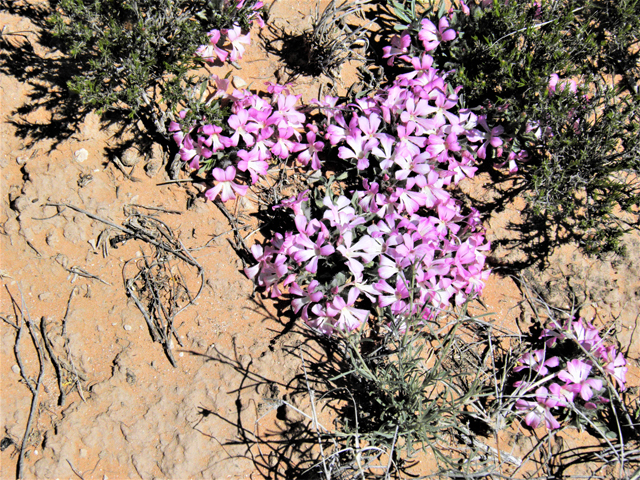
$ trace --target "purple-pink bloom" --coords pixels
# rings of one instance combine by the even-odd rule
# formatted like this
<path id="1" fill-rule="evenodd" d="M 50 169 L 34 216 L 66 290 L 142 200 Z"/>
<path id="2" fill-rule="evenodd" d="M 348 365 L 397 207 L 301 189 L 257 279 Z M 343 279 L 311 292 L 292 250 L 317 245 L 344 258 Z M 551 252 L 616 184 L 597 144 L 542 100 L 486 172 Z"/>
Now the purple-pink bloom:
<path id="1" fill-rule="evenodd" d="M 319 157 L 318 153 L 324 149 L 324 143 L 320 141 L 316 141 L 317 135 L 317 127 L 311 125 L 307 125 L 307 131 L 306 136 L 307 144 L 298 144 L 295 150 L 301 151 L 297 158 L 300 163 L 305 166 L 311 163 L 311 168 L 314 170 L 319 170 L 322 166 L 322 162 Z"/>
<path id="2" fill-rule="evenodd" d="M 600 379 L 588 378 L 592 368 L 591 366 L 579 359 L 570 360 L 566 365 L 566 369 L 558 372 L 557 377 L 566 382 L 565 387 L 566 388 L 581 396 L 583 400 L 588 401 L 593 395 L 592 388 L 599 392 L 603 387 L 603 383 Z"/>
<path id="3" fill-rule="evenodd" d="M 449 28 L 449 23 L 445 16 L 439 19 L 438 28 L 428 19 L 423 19 L 421 23 L 422 27 L 418 35 L 418 37 L 423 43 L 425 50 L 428 51 L 434 50 L 442 41 L 450 41 L 456 38 L 456 34 L 455 30 Z"/>
<path id="4" fill-rule="evenodd" d="M 303 217 L 304 213 L 302 209 L 302 204 L 309 200 L 308 194 L 310 193 L 308 189 L 300 193 L 295 197 L 290 197 L 282 200 L 280 204 L 272 206 L 272 209 L 285 208 L 291 208 L 298 219 L 298 217 Z"/>
<path id="5" fill-rule="evenodd" d="M 236 62 L 241 59 L 243 55 L 245 50 L 245 46 L 250 44 L 250 34 L 243 35 L 240 26 L 236 24 L 232 29 L 227 29 L 222 31 L 227 37 L 231 43 L 232 51 L 230 57 L 231 62 Z"/>
<path id="6" fill-rule="evenodd" d="M 240 149 L 237 153 L 239 160 L 237 165 L 239 170 L 249 172 L 251 176 L 251 181 L 253 185 L 258 182 L 260 177 L 266 175 L 268 170 L 269 164 L 265 161 L 269 158 L 256 147 L 255 147 L 249 152 Z"/>
<path id="7" fill-rule="evenodd" d="M 214 63 L 217 58 L 223 63 L 227 60 L 228 52 L 217 46 L 221 37 L 221 32 L 215 28 L 207 33 L 210 40 L 209 44 L 200 46 L 196 51 L 196 54 L 200 56 L 204 60 L 209 63 Z"/>
<path id="8" fill-rule="evenodd" d="M 318 280 L 312 280 L 304 290 L 295 282 L 292 283 L 289 289 L 290 293 L 302 298 L 294 298 L 292 301 L 292 307 L 295 313 L 298 313 L 304 307 L 305 313 L 311 303 L 318 303 L 325 295 L 320 291 L 315 291 L 319 284 Z"/>
<path id="9" fill-rule="evenodd" d="M 489 128 L 486 121 L 487 120 L 485 115 L 478 115 L 478 122 L 486 132 L 479 132 L 480 138 L 484 141 L 477 151 L 477 156 L 482 159 L 486 159 L 486 148 L 490 145 L 496 148 L 500 147 L 503 143 L 502 139 L 498 136 L 504 133 L 504 128 L 500 126 Z M 468 137 L 470 141 L 474 141 L 469 137 Z"/>
<path id="10" fill-rule="evenodd" d="M 604 364 L 604 370 L 610 375 L 611 375 L 621 391 L 625 391 L 626 375 L 628 368 L 626 365 L 626 360 L 620 351 L 616 353 L 616 349 L 614 345 L 607 347 L 601 352 L 600 357 Z"/>
<path id="11" fill-rule="evenodd" d="M 525 423 L 532 428 L 537 428 L 544 419 L 547 429 L 558 429 L 560 425 L 553 415 L 550 410 L 558 406 L 563 406 L 561 397 L 556 393 L 552 392 L 551 395 L 546 387 L 539 387 L 536 391 L 536 401 L 531 401 L 522 399 L 518 399 L 515 404 L 515 408 L 520 411 L 528 411 L 525 417 Z"/>
<path id="12" fill-rule="evenodd" d="M 328 303 L 326 307 L 327 315 L 331 317 L 339 317 L 335 323 L 335 327 L 344 331 L 352 331 L 360 327 L 367 319 L 370 311 L 354 307 L 359 295 L 359 291 L 356 287 L 352 287 L 348 294 L 347 302 L 338 294 L 331 303 Z"/>
<path id="13" fill-rule="evenodd" d="M 328 256 L 335 252 L 335 248 L 330 244 L 324 244 L 326 238 L 324 232 L 318 232 L 317 240 L 314 242 L 307 236 L 303 234 L 297 234 L 295 244 L 297 250 L 294 255 L 295 262 L 301 263 L 309 261 L 305 268 L 308 272 L 313 273 L 317 272 L 319 258 Z"/>
<path id="14" fill-rule="evenodd" d="M 248 186 L 239 184 L 234 182 L 236 174 L 236 170 L 233 166 L 229 166 L 224 170 L 215 167 L 212 171 L 212 175 L 218 183 L 212 188 L 206 191 L 205 194 L 206 198 L 213 202 L 219 194 L 223 202 L 236 198 L 236 193 L 241 196 L 245 195 L 248 189 Z"/>
<path id="15" fill-rule="evenodd" d="M 545 361 L 546 352 L 542 349 L 540 349 L 525 353 L 518 361 L 519 366 L 513 369 L 516 373 L 526 368 L 533 370 L 543 376 L 548 374 L 548 367 L 557 367 L 559 364 L 559 358 L 555 356 Z"/>
<path id="16" fill-rule="evenodd" d="M 404 32 L 399 36 L 394 34 L 391 38 L 391 46 L 383 47 L 383 58 L 388 58 L 387 65 L 392 66 L 394 63 L 395 57 L 399 55 L 403 55 L 408 52 L 408 48 L 411 44 L 411 37 L 408 33 Z"/>

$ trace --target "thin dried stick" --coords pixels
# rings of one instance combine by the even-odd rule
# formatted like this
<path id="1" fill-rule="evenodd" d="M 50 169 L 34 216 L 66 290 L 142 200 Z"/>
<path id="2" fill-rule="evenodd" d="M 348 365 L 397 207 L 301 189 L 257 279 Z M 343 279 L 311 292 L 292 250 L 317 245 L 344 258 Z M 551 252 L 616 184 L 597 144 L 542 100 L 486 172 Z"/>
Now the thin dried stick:
<path id="1" fill-rule="evenodd" d="M 58 401 L 58 406 L 64 406 L 65 400 L 65 392 L 62 383 L 62 369 L 57 357 L 54 352 L 53 347 L 48 337 L 47 330 L 47 320 L 45 316 L 42 316 L 41 319 L 40 329 L 44 344 L 50 359 L 54 367 L 56 374 L 59 391 L 60 393 Z"/>
<path id="2" fill-rule="evenodd" d="M 56 203 L 47 203 L 46 206 L 52 206 L 69 208 L 78 212 L 82 213 L 95 220 L 106 224 L 129 235 L 133 238 L 142 240 L 155 246 L 156 247 L 169 252 L 190 264 L 191 264 L 191 260 L 183 252 L 173 249 L 149 236 L 142 233 L 141 231 L 128 228 L 118 225 L 110 221 L 84 210 L 70 204 Z"/>
<path id="3" fill-rule="evenodd" d="M 78 290 L 78 287 L 74 287 L 71 292 L 67 303 L 64 317 L 62 321 L 62 336 L 66 338 L 66 328 L 68 317 L 70 310 L 71 301 L 73 297 L 74 297 Z"/>
<path id="4" fill-rule="evenodd" d="M 39 402 L 39 394 L 44 374 L 44 362 L 42 350 L 38 339 L 35 333 L 35 328 L 27 308 L 20 285 L 17 286 L 20 292 L 22 306 L 21 311 L 22 314 L 19 331 L 14 348 L 17 360 L 19 357 L 19 341 L 25 314 L 26 312 L 27 327 L 37 352 L 39 363 L 39 373 L 34 388 L 28 380 L 19 359 L 20 371 L 32 394 L 32 400 L 28 420 L 23 439 L 21 443 L 20 451 L 16 469 L 17 469 L 17 478 L 24 478 L 24 457 L 25 449 Z"/>

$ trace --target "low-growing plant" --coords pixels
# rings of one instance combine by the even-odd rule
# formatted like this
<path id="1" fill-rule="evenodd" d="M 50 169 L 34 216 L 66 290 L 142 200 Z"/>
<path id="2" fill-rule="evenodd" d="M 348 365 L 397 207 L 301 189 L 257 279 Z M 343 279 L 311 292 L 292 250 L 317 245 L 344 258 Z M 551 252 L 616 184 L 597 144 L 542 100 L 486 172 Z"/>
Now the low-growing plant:
<path id="1" fill-rule="evenodd" d="M 487 365 L 455 362 L 454 358 L 458 356 L 460 340 L 459 335 L 463 328 L 476 320 L 467 316 L 463 307 L 454 314 L 455 318 L 442 334 L 432 336 L 419 333 L 425 328 L 423 319 L 418 316 L 408 319 L 402 327 L 385 327 L 387 319 L 379 318 L 378 329 L 344 335 L 339 340 L 351 369 L 341 374 L 354 398 L 354 414 L 359 412 L 358 422 L 354 423 L 351 415 L 345 414 L 342 421 L 345 434 L 359 433 L 367 442 L 387 448 L 398 442 L 410 457 L 416 449 L 431 450 L 441 465 L 450 469 L 453 463 L 451 452 L 437 447 L 440 442 L 447 444 L 446 435 L 469 435 L 470 431 L 464 420 L 466 414 L 473 411 L 472 404 L 490 393 L 485 374 Z M 455 363 L 458 368 L 453 372 L 448 369 Z"/>
<path id="2" fill-rule="evenodd" d="M 575 240 L 589 253 L 622 252 L 621 235 L 637 224 L 640 205 L 640 184 L 638 178 L 640 167 L 640 74 L 637 32 L 640 28 L 640 14 L 637 0 L 611 1 L 556 1 L 516 2 L 484 1 L 452 2 L 453 6 L 447 10 L 442 2 L 437 14 L 432 1 L 417 13 L 414 2 L 391 2 L 390 10 L 402 21 L 407 32 L 416 31 L 425 20 L 439 27 L 432 34 L 445 40 L 448 24 L 460 33 L 434 53 L 434 63 L 450 72 L 450 80 L 463 88 L 461 93 L 467 105 L 480 106 L 490 123 L 505 129 L 505 143 L 492 151 L 491 156 L 521 178 L 527 191 L 533 218 L 549 218 L 559 240 L 569 238 Z"/>
<path id="3" fill-rule="evenodd" d="M 269 29 L 276 40 L 263 39 L 267 50 L 283 59 L 291 77 L 301 75 L 318 76 L 323 74 L 333 80 L 339 79 L 341 68 L 347 61 L 356 60 L 362 62 L 366 61 L 365 55 L 369 44 L 368 35 L 371 22 L 364 23 L 364 12 L 371 0 L 344 0 L 340 3 L 336 0 L 331 0 L 320 14 L 318 1 L 311 27 L 300 33 L 288 32 L 269 24 Z"/>
<path id="4" fill-rule="evenodd" d="M 613 390 L 625 391 L 627 367 L 625 357 L 612 345 L 608 345 L 600 335 L 597 328 L 580 318 L 568 319 L 561 324 L 553 318 L 548 328 L 544 329 L 540 337 L 546 340 L 543 347 L 525 353 L 518 361 L 518 366 L 513 369 L 513 373 L 526 372 L 523 377 L 515 383 L 515 409 L 525 415 L 524 419 L 526 424 L 534 428 L 544 423 L 548 429 L 560 428 L 562 422 L 573 421 L 586 427 L 604 425 L 598 418 L 598 413 L 617 397 Z M 618 432 L 610 432 L 606 429 L 606 433 L 616 438 Z"/>
<path id="5" fill-rule="evenodd" d="M 321 127 L 333 148 L 328 151 L 343 173 L 329 178 L 329 184 L 285 201 L 281 206 L 290 208 L 295 229 L 277 233 L 267 246 L 256 245 L 251 249 L 258 264 L 244 270 L 274 297 L 281 297 L 283 286 L 300 299 L 294 300 L 293 307 L 307 322 L 326 334 L 336 328 L 347 332 L 364 324 L 372 307 L 387 308 L 389 321 L 402 323 L 403 316 L 420 314 L 427 320 L 454 301 L 459 305 L 480 292 L 489 273 L 484 267 L 484 250 L 488 249 L 475 210 L 465 213 L 446 188 L 473 174 L 474 153 L 481 152 L 498 137 L 487 131 L 485 121 L 466 110 L 458 110 L 456 93 L 431 66 L 430 57 L 411 58 L 413 69 L 376 95 L 359 99 L 355 105 L 337 105 L 337 98 L 327 97 L 319 104 L 325 118 Z M 347 192 L 335 192 L 341 188 L 334 180 L 352 182 L 353 188 Z M 319 158 L 315 168 L 323 166 Z"/>
<path id="6" fill-rule="evenodd" d="M 260 23 L 259 10 L 263 3 L 256 0 L 71 0 L 62 0 L 49 20 L 63 50 L 81 63 L 82 72 L 69 82 L 69 89 L 80 97 L 84 104 L 100 112 L 116 109 L 125 110 L 131 118 L 142 119 L 150 131 L 165 132 L 166 113 L 180 106 L 198 80 L 188 72 L 201 65 L 200 61 L 226 60 L 227 49 L 231 48 L 231 60 L 239 59 L 249 38 L 245 34 L 253 21 Z M 223 43 L 226 37 L 230 43 L 229 48 Z"/>

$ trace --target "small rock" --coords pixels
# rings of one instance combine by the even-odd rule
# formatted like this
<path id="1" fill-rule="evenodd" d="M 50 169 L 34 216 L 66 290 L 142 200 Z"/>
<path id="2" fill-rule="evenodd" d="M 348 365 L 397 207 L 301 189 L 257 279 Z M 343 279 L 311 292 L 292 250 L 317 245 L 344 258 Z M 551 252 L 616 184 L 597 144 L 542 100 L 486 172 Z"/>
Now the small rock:
<path id="1" fill-rule="evenodd" d="M 135 374 L 135 373 L 128 369 L 126 371 L 125 378 L 126 382 L 130 384 L 131 385 L 135 385 L 137 378 Z"/>
<path id="2" fill-rule="evenodd" d="M 49 292 L 46 292 L 42 293 L 38 296 L 39 300 L 44 301 L 50 299 L 52 294 Z"/>
<path id="3" fill-rule="evenodd" d="M 246 370 L 249 366 L 251 364 L 252 358 L 250 355 L 244 355 L 240 356 L 240 362 L 244 370 L 245 369 Z"/>
<path id="4" fill-rule="evenodd" d="M 20 374 L 20 369 L 18 365 L 16 364 L 11 367 L 12 372 L 18 375 Z"/>
<path id="5" fill-rule="evenodd" d="M 20 229 L 20 224 L 17 218 L 11 218 L 5 222 L 4 226 L 4 230 L 6 234 L 10 236 L 18 233 Z"/>
<path id="6" fill-rule="evenodd" d="M 87 150 L 83 148 L 81 148 L 74 153 L 74 158 L 77 162 L 82 163 L 88 159 L 89 154 Z"/>
<path id="7" fill-rule="evenodd" d="M 150 160 L 145 166 L 145 171 L 146 175 L 150 178 L 152 178 L 157 174 L 163 164 L 159 161 L 155 160 Z"/>
<path id="8" fill-rule="evenodd" d="M 233 76 L 232 81 L 233 86 L 238 89 L 242 89 L 242 88 L 247 86 L 247 83 L 241 77 L 237 76 Z"/>
<path id="9" fill-rule="evenodd" d="M 166 155 L 164 150 L 162 146 L 158 143 L 154 143 L 151 148 L 151 154 L 150 159 L 158 161 L 163 164 Z"/>
<path id="10" fill-rule="evenodd" d="M 20 156 L 16 158 L 16 163 L 21 166 L 25 164 L 28 160 L 28 157 L 24 156 Z"/>
<path id="11" fill-rule="evenodd" d="M 88 453 L 87 449 L 80 449 L 79 454 L 80 458 L 87 458 L 88 454 Z"/>
<path id="12" fill-rule="evenodd" d="M 131 331 L 132 329 L 133 328 L 129 325 L 124 325 L 124 329 L 127 331 Z"/>
<path id="13" fill-rule="evenodd" d="M 132 167 L 138 164 L 141 160 L 139 155 L 139 151 L 135 148 L 130 148 L 124 152 L 121 159 L 122 164 L 127 167 Z"/>

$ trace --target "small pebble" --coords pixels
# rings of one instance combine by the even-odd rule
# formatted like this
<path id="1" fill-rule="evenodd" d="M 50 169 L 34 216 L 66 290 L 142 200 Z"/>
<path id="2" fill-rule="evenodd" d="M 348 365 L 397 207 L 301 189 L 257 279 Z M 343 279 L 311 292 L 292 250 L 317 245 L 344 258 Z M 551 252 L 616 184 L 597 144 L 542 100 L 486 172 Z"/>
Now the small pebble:
<path id="1" fill-rule="evenodd" d="M 81 148 L 74 153 L 74 158 L 77 162 L 82 163 L 88 159 L 89 154 L 87 150 L 83 148 Z"/>
<path id="2" fill-rule="evenodd" d="M 14 373 L 19 375 L 20 373 L 20 369 L 18 365 L 13 365 L 11 368 L 11 369 Z"/>
<path id="3" fill-rule="evenodd" d="M 237 76 L 233 76 L 232 81 L 233 86 L 238 89 L 242 89 L 242 88 L 247 86 L 247 83 L 241 77 Z"/>
<path id="4" fill-rule="evenodd" d="M 133 328 L 129 325 L 124 325 L 124 329 L 127 331 L 131 331 L 132 329 Z"/>

